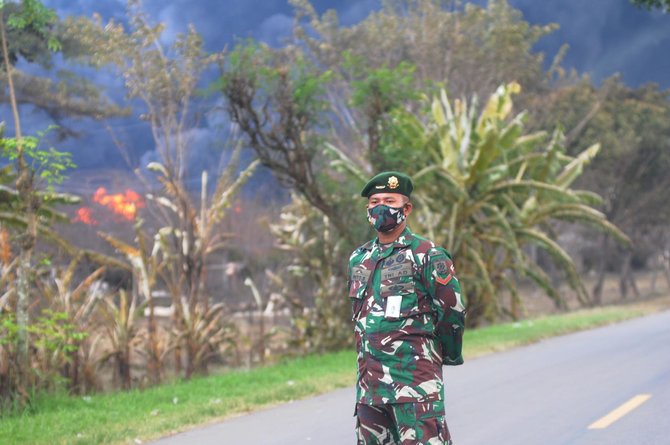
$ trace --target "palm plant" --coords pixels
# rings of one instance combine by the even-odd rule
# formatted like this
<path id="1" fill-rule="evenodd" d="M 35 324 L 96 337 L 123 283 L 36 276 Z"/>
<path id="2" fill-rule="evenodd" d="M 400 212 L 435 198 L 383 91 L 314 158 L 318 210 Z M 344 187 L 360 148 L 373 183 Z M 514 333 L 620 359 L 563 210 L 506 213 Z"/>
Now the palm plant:
<path id="1" fill-rule="evenodd" d="M 417 164 L 412 166 L 417 189 L 414 199 L 418 204 L 416 220 L 421 231 L 452 252 L 467 294 L 470 322 L 476 324 L 483 319 L 492 320 L 506 310 L 502 302 L 501 291 L 507 290 L 511 296 L 511 315 L 516 317 L 522 306 L 514 276 L 528 277 L 538 285 L 560 306 L 565 305 L 565 297 L 552 283 L 548 276 L 533 260 L 526 246 L 531 243 L 546 251 L 565 272 L 569 283 L 583 305 L 590 302 L 572 259 L 553 237 L 553 221 L 565 221 L 591 224 L 625 242 L 628 238 L 592 206 L 600 204 L 600 198 L 593 193 L 570 188 L 585 166 L 598 153 L 599 145 L 593 145 L 576 156 L 568 156 L 565 151 L 563 134 L 557 130 L 550 136 L 544 132 L 524 134 L 525 112 L 512 115 L 512 95 L 520 90 L 519 84 L 513 83 L 498 88 L 479 112 L 476 99 L 450 101 L 445 91 L 432 101 L 428 118 L 424 121 L 418 116 L 402 111 L 395 112 L 392 136 L 397 144 L 403 144 Z"/>
<path id="2" fill-rule="evenodd" d="M 284 272 L 270 275 L 272 281 L 292 308 L 292 316 L 293 332 L 291 338 L 291 346 L 296 349 L 305 351 L 310 350 L 322 351 L 336 349 L 351 342 L 349 327 L 349 305 L 346 299 L 341 298 L 345 291 L 346 278 L 343 274 L 350 248 L 347 242 L 330 223 L 330 219 L 314 207 L 303 197 L 294 192 L 291 203 L 282 208 L 281 219 L 269 227 L 276 239 L 276 247 L 284 253 L 289 261 Z M 313 304 L 313 310 L 306 310 L 306 301 Z"/>
<path id="3" fill-rule="evenodd" d="M 174 326 L 179 333 L 176 338 L 179 343 L 175 347 L 175 362 L 180 372 L 182 346 L 186 353 L 185 360 L 186 366 L 185 375 L 188 379 L 195 370 L 204 368 L 199 346 L 201 334 L 193 330 L 197 325 L 193 317 L 213 317 L 211 310 L 205 284 L 207 263 L 209 256 L 225 247 L 226 235 L 219 230 L 221 221 L 232 204 L 234 198 L 259 165 L 259 161 L 255 161 L 237 173 L 240 145 L 234 151 L 227 167 L 216 180 L 214 192 L 208 197 L 208 174 L 203 170 L 199 203 L 191 198 L 189 192 L 162 164 L 155 162 L 148 165 L 149 169 L 155 172 L 164 189 L 162 196 L 148 195 L 149 199 L 155 203 L 164 225 L 156 231 L 151 255 L 160 265 L 157 273 L 171 295 L 174 309 Z"/>
<path id="4" fill-rule="evenodd" d="M 159 335 L 155 312 L 153 293 L 159 271 L 165 264 L 156 256 L 156 248 L 150 253 L 147 249 L 148 243 L 146 234 L 142 230 L 142 221 L 138 220 L 135 226 L 138 246 L 132 246 L 104 233 L 98 234 L 117 250 L 125 255 L 127 260 L 131 265 L 135 287 L 130 298 L 125 293 L 121 295 L 121 305 L 125 304 L 129 307 L 119 307 L 116 312 L 116 316 L 109 319 L 114 330 L 124 330 L 124 335 L 132 333 L 122 325 L 132 326 L 137 315 L 135 309 L 140 301 L 142 305 L 148 306 L 148 322 L 146 328 L 147 333 L 146 337 L 147 343 L 143 351 L 147 357 L 147 364 L 148 376 L 154 384 L 159 382 L 162 366 L 160 344 Z M 125 341 L 124 348 L 120 357 L 124 363 L 117 361 L 122 371 L 122 381 L 124 386 L 130 385 L 129 354 L 128 343 L 132 337 L 119 337 Z"/>
<path id="5" fill-rule="evenodd" d="M 95 290 L 95 283 L 105 271 L 105 266 L 99 268 L 80 281 L 75 281 L 75 275 L 81 256 L 76 256 L 66 269 L 58 272 L 57 276 L 50 276 L 36 282 L 50 310 L 63 316 L 64 322 L 73 327 L 75 332 L 90 334 L 94 329 L 97 305 L 103 295 Z M 66 378 L 71 389 L 79 392 L 86 387 L 95 386 L 93 381 L 82 381 L 82 377 L 91 376 L 90 370 L 93 365 L 90 361 L 91 355 L 85 344 L 88 335 L 70 337 L 63 358 L 63 362 L 60 366 L 62 375 Z"/>
<path id="6" fill-rule="evenodd" d="M 122 25 L 112 22 L 106 25 L 86 21 L 78 22 L 79 30 L 93 48 L 100 64 L 110 63 L 117 67 L 123 76 L 129 97 L 139 99 L 146 108 L 145 117 L 150 127 L 156 148 L 157 160 L 146 167 L 155 173 L 164 188 L 146 198 L 152 202 L 148 209 L 161 226 L 153 234 L 154 247 L 140 258 L 156 260 L 156 281 L 171 294 L 174 311 L 173 325 L 181 333 L 190 333 L 182 299 L 187 301 L 189 317 L 201 310 L 208 313 L 209 301 L 205 283 L 207 260 L 211 254 L 225 246 L 219 224 L 235 195 L 260 163 L 254 162 L 239 173 L 235 160 L 228 162 L 228 169 L 217 180 L 213 194 L 208 191 L 208 172 L 202 172 L 202 185 L 199 198 L 188 185 L 189 161 L 197 148 L 191 135 L 201 127 L 200 119 L 203 115 L 194 108 L 201 104 L 198 88 L 205 72 L 222 61 L 222 54 L 205 52 L 202 38 L 192 27 L 169 46 L 165 46 L 162 34 L 164 26 L 151 24 L 139 1 L 131 1 L 129 5 L 128 30 Z M 196 358 L 188 355 L 182 359 L 182 346 L 189 352 L 189 346 L 178 345 L 174 350 L 177 374 L 181 372 L 182 360 L 186 365 L 185 374 L 188 378 L 193 372 Z M 150 293 L 144 292 L 144 296 L 151 305 Z M 232 157 L 237 160 L 238 149 Z"/>
<path id="7" fill-rule="evenodd" d="M 209 362 L 214 358 L 220 355 L 223 346 L 235 340 L 231 335 L 233 331 L 232 326 L 224 322 L 225 307 L 221 302 L 207 307 L 202 303 L 197 305 L 192 309 L 186 300 L 181 300 L 182 325 L 180 330 L 175 329 L 173 334 L 176 341 L 173 345 L 183 345 L 191 364 L 187 369 L 206 374 Z"/>
<path id="8" fill-rule="evenodd" d="M 144 307 L 144 305 L 138 303 L 137 294 L 125 292 L 122 288 L 118 294 L 118 304 L 112 296 L 107 296 L 104 300 L 103 314 L 104 318 L 103 326 L 106 349 L 98 360 L 101 365 L 113 359 L 116 379 L 117 377 L 121 383 L 122 388 L 129 389 L 132 381 L 131 364 L 133 357 L 141 348 L 144 343 L 140 322 Z"/>

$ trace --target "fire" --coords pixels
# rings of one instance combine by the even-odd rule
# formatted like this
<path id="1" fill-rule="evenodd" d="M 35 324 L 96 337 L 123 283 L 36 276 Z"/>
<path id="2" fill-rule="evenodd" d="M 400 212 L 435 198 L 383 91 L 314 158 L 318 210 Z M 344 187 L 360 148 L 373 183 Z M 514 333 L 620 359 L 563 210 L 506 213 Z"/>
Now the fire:
<path id="1" fill-rule="evenodd" d="M 0 256 L 2 260 L 2 264 L 5 266 L 9 265 L 11 261 L 11 248 L 9 240 L 9 232 L 4 228 L 0 230 Z"/>
<path id="2" fill-rule="evenodd" d="M 89 207 L 82 207 L 76 211 L 76 216 L 73 220 L 73 222 L 82 222 L 88 225 L 98 225 L 98 222 L 92 215 L 93 210 Z"/>
<path id="3" fill-rule="evenodd" d="M 103 187 L 99 187 L 92 196 L 93 202 L 105 207 L 124 220 L 131 221 L 135 219 L 138 209 L 144 208 L 144 201 L 138 193 L 130 189 L 126 189 L 124 193 L 108 194 L 107 190 Z M 81 222 L 88 225 L 98 225 L 99 223 L 93 216 L 93 209 L 89 207 L 83 207 L 78 210 L 73 222 Z"/>
<path id="4" fill-rule="evenodd" d="M 106 207 L 116 214 L 131 222 L 135 217 L 138 209 L 144 207 L 144 203 L 139 194 L 129 188 L 122 194 L 107 194 L 107 190 L 103 187 L 99 187 L 93 196 L 93 201 Z"/>

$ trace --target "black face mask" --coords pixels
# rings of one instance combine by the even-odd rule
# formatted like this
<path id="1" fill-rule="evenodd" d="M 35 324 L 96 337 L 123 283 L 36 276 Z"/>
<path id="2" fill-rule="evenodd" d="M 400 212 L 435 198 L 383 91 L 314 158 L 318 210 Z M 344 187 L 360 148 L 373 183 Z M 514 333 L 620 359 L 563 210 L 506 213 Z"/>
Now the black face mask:
<path id="1" fill-rule="evenodd" d="M 381 204 L 367 210 L 368 216 L 368 220 L 373 227 L 379 232 L 388 232 L 394 229 L 406 219 L 406 216 L 404 212 L 404 206 L 398 207 L 392 207 L 382 204 Z"/>

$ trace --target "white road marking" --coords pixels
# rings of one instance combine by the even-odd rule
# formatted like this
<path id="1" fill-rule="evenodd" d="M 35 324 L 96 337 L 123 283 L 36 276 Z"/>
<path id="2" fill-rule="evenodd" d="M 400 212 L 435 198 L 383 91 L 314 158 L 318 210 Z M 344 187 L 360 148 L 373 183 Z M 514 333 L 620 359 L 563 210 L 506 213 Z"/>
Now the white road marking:
<path id="1" fill-rule="evenodd" d="M 603 417 L 589 425 L 588 429 L 602 429 L 606 428 L 647 401 L 652 396 L 649 394 L 640 394 L 635 396 Z"/>

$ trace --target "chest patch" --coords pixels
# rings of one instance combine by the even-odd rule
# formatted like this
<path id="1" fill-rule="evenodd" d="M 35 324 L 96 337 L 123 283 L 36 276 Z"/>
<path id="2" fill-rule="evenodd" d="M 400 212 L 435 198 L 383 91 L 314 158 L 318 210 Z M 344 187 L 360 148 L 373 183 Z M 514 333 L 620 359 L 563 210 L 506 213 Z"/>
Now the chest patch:
<path id="1" fill-rule="evenodd" d="M 382 283 L 381 288 L 382 295 L 387 294 L 405 294 L 414 292 L 415 287 L 413 282 L 401 283 L 396 282 L 392 284 L 386 285 Z"/>
<path id="2" fill-rule="evenodd" d="M 412 276 L 413 272 L 412 261 L 406 260 L 403 255 L 402 262 L 391 262 L 387 260 L 384 264 L 381 273 L 381 280 L 390 280 L 401 277 Z"/>
<path id="3" fill-rule="evenodd" d="M 367 282 L 371 274 L 371 270 L 362 268 L 363 267 L 354 267 L 353 269 L 352 267 L 351 280 L 354 281 Z"/>

